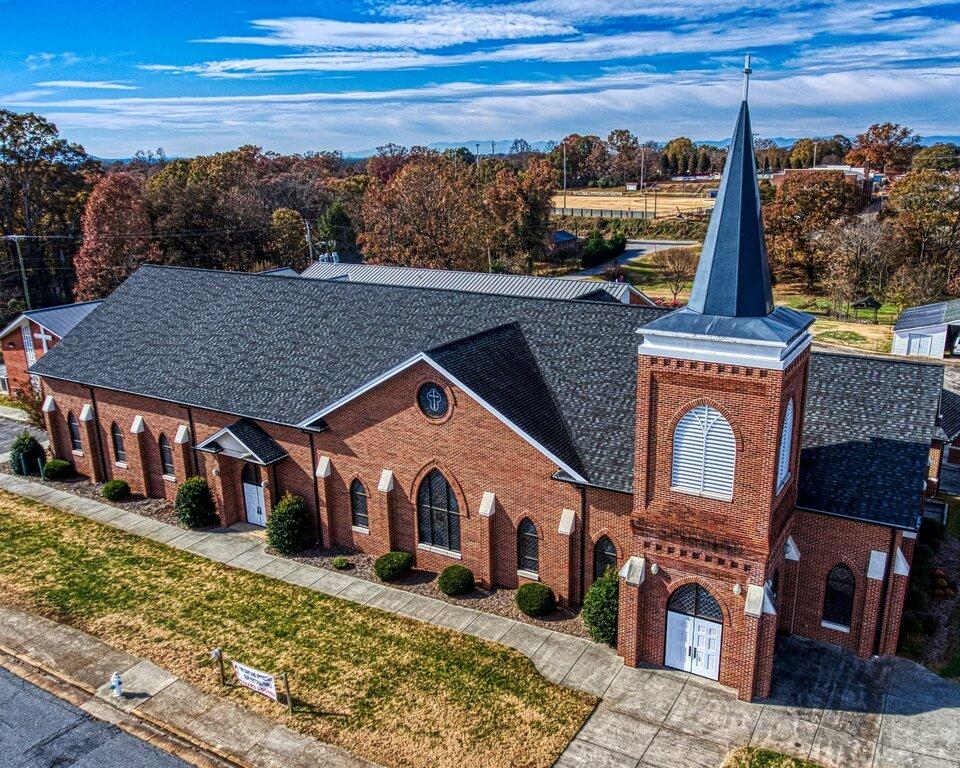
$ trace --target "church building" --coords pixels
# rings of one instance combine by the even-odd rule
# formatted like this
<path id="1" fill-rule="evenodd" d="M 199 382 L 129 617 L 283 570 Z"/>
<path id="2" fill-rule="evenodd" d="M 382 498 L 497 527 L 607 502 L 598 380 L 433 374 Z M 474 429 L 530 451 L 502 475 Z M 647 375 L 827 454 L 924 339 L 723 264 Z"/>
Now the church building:
<path id="1" fill-rule="evenodd" d="M 212 487 L 223 526 L 243 521 L 263 526 L 283 492 L 303 497 L 314 514 L 318 542 L 376 555 L 393 549 L 413 553 L 416 567 L 433 572 L 461 562 L 487 587 L 513 588 L 533 580 L 549 585 L 562 603 L 576 607 L 596 577 L 614 567 L 620 576 L 618 651 L 628 665 L 659 664 L 718 680 L 748 699 L 769 693 L 777 634 L 794 634 L 844 646 L 863 657 L 894 652 L 928 475 L 940 458 L 933 454 L 943 377 L 940 364 L 811 350 L 810 315 L 774 304 L 764 239 L 749 111 L 744 97 L 689 304 L 678 311 L 592 298 L 564 299 L 356 281 L 143 266 L 31 368 L 45 386 L 44 410 L 53 452 L 94 481 L 123 477 L 137 494 L 172 499 L 185 477 L 204 475 Z"/>

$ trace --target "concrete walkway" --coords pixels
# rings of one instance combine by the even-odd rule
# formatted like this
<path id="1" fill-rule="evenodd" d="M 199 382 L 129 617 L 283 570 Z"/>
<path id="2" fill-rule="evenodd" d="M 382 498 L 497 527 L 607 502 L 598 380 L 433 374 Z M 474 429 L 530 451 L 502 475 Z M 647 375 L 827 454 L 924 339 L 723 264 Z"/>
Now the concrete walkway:
<path id="1" fill-rule="evenodd" d="M 376 768 L 373 764 L 249 712 L 233 703 L 205 693 L 150 662 L 113 648 L 90 635 L 26 612 L 0 606 L 0 649 L 20 660 L 49 672 L 91 696 L 79 706 L 81 710 L 103 721 L 123 725 L 133 718 L 154 725 L 234 765 L 256 768 L 328 766 L 332 768 Z M 112 698 L 107 682 L 114 671 L 120 672 L 125 694 L 121 699 Z"/>
<path id="2" fill-rule="evenodd" d="M 344 573 L 302 564 L 266 553 L 266 544 L 257 536 L 234 530 L 190 531 L 103 503 L 71 494 L 21 477 L 0 474 L 0 488 L 44 503 L 50 506 L 106 524 L 233 567 L 257 573 L 310 589 L 510 646 L 529 657 L 548 680 L 602 696 L 624 664 L 612 648 L 583 639 L 357 578 Z"/>
<path id="3" fill-rule="evenodd" d="M 810 760 L 829 768 L 958 768 L 960 759 L 960 687 L 903 658 L 861 660 L 845 650 L 799 638 L 782 638 L 777 651 L 772 696 L 763 702 L 739 702 L 732 692 L 707 680 L 673 670 L 623 668 L 606 692 L 601 703 L 559 760 L 556 768 L 710 768 L 721 765 L 727 752 L 742 745 L 763 747 Z"/>

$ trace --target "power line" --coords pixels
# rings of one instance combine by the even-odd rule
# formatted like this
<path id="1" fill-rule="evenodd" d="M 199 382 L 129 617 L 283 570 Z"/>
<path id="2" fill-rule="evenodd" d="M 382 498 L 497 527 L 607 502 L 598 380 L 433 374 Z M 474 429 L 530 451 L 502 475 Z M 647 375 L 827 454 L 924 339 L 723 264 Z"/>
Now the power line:
<path id="1" fill-rule="evenodd" d="M 172 232 L 157 234 L 148 233 L 140 234 L 135 233 L 107 234 L 97 235 L 97 239 L 161 239 L 175 237 L 199 237 L 208 235 L 262 232 L 268 231 L 267 227 L 220 229 Z M 47 235 L 10 235 L 0 236 L 0 239 L 17 241 L 24 240 L 65 240 L 84 241 L 83 235 L 45 234 Z"/>

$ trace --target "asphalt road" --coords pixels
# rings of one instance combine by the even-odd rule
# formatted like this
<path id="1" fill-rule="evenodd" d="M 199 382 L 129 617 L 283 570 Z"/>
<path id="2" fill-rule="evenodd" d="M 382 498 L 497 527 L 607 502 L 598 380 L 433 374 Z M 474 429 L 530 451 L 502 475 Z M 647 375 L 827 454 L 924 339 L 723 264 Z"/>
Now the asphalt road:
<path id="1" fill-rule="evenodd" d="M 626 250 L 615 261 L 616 265 L 621 265 L 631 260 L 639 258 L 656 251 L 682 246 L 697 245 L 696 241 L 637 240 L 632 239 L 627 242 Z M 578 278 L 599 275 L 614 264 L 614 260 L 579 272 L 564 276 L 568 278 Z"/>
<path id="2" fill-rule="evenodd" d="M 112 765 L 121 768 L 188 768 L 186 763 L 145 743 L 109 724 L 95 719 L 84 712 L 23 680 L 0 667 L 0 764 L 6 768 L 105 768 Z"/>
<path id="3" fill-rule="evenodd" d="M 46 435 L 41 431 L 22 422 L 0 416 L 0 454 L 5 454 L 9 451 L 15 438 L 25 429 L 32 433 L 36 438 L 42 442 L 46 439 Z"/>

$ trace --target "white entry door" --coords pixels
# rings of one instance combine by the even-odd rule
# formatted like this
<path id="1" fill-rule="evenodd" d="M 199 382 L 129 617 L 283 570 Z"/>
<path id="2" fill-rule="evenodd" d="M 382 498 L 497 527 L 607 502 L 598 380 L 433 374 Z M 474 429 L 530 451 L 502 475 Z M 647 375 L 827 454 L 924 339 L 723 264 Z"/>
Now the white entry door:
<path id="1" fill-rule="evenodd" d="M 667 618 L 665 666 L 678 669 L 716 680 L 719 674 L 719 666 L 722 637 L 722 624 L 715 622 L 668 610 Z"/>
<path id="2" fill-rule="evenodd" d="M 265 526 L 264 495 L 264 490 L 260 481 L 260 472 L 258 466 L 249 463 L 244 467 L 242 483 L 247 522 L 259 526 Z"/>
<path id="3" fill-rule="evenodd" d="M 260 526 L 265 526 L 264 501 L 264 491 L 262 486 L 245 483 L 243 485 L 247 522 Z"/>

